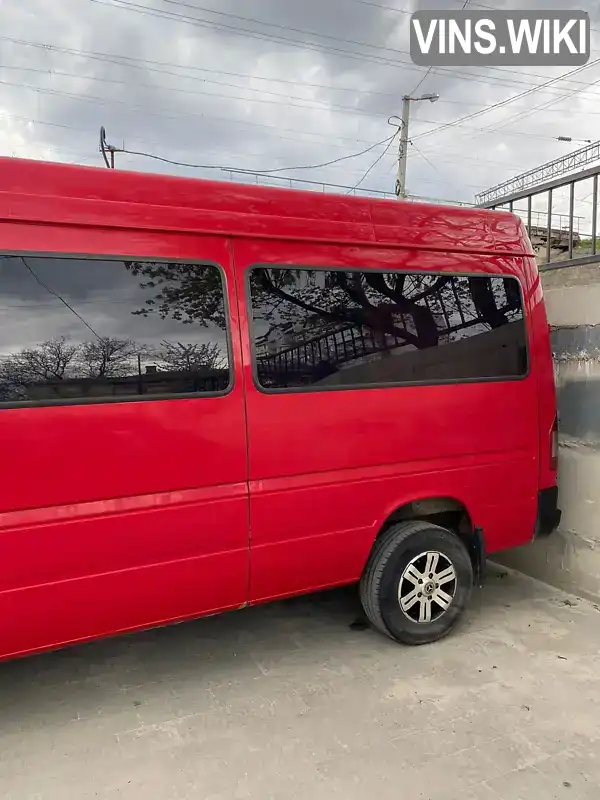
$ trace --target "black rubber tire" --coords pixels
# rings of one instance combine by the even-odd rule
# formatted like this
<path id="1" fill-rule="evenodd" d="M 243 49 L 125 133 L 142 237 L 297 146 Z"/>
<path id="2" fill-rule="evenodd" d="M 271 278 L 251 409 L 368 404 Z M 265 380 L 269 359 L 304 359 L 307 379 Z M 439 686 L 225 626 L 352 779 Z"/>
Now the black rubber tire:
<path id="1" fill-rule="evenodd" d="M 376 540 L 360 582 L 360 598 L 367 617 L 375 628 L 398 642 L 408 645 L 420 645 L 434 642 L 448 634 L 458 622 L 469 601 L 473 584 L 473 568 L 466 546 L 453 532 L 428 522 L 417 520 L 399 523 L 391 527 Z M 429 623 L 421 623 L 410 620 L 402 610 L 398 601 L 398 588 L 401 576 L 408 563 L 420 553 L 432 550 L 443 553 L 453 564 L 457 577 L 454 598 L 449 608 L 437 619 Z"/>

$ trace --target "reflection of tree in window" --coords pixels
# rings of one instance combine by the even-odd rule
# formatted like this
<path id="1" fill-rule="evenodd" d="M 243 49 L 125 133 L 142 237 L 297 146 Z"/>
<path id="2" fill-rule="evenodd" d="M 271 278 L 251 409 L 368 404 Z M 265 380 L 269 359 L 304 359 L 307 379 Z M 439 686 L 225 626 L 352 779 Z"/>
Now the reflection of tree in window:
<path id="1" fill-rule="evenodd" d="M 498 337 L 478 343 L 479 357 L 475 358 L 476 348 L 469 344 L 470 364 L 465 343 L 452 349 L 452 357 L 460 359 L 452 366 L 448 360 L 451 354 L 447 346 L 506 326 L 514 319 L 522 319 L 520 291 L 516 280 L 492 277 L 460 277 L 435 274 L 414 274 L 275 268 L 254 269 L 250 278 L 259 381 L 267 388 L 319 383 L 323 385 L 381 383 L 426 380 L 492 377 L 488 372 L 495 368 L 499 376 L 521 370 L 524 339 L 514 346 Z M 487 350 L 502 353 L 502 359 L 489 362 Z M 384 365 L 382 359 L 404 355 L 403 361 L 395 358 Z M 444 357 L 434 354 L 444 344 Z M 519 352 L 519 361 L 512 364 L 511 357 Z"/>
<path id="2" fill-rule="evenodd" d="M 397 354 L 402 347 L 405 352 L 423 351 L 503 327 L 513 319 L 521 317 L 520 291 L 516 280 L 492 277 L 462 277 L 425 273 L 388 273 L 295 268 L 258 268 L 251 271 L 250 283 L 255 346 L 259 379 L 266 386 L 305 385 L 329 379 L 353 364 Z M 131 268 L 135 275 L 143 274 L 146 280 L 142 285 L 156 292 L 139 314 L 158 313 L 162 318 L 171 317 L 189 324 L 220 324 L 224 316 L 219 287 L 214 275 L 200 275 L 179 264 L 176 270 L 148 264 Z"/>
<path id="3" fill-rule="evenodd" d="M 225 306 L 222 279 L 219 271 L 216 267 L 193 264 L 146 262 L 125 262 L 126 269 L 134 276 L 144 278 L 140 283 L 141 288 L 151 290 L 152 297 L 148 298 L 140 309 L 133 312 L 138 315 L 147 316 L 152 313 L 157 313 L 162 320 L 170 317 L 185 324 L 195 324 L 205 327 L 210 323 L 224 331 L 226 327 Z"/>
<path id="4" fill-rule="evenodd" d="M 38 344 L 14 348 L 0 355 L 0 400 L 8 401 L 99 398 L 223 391 L 229 383 L 229 362 L 226 339 L 225 303 L 220 273 L 216 267 L 196 264 L 172 264 L 55 258 L 0 256 L 0 273 L 5 284 L 18 298 L 2 310 L 23 315 L 28 307 L 33 311 L 34 327 L 54 327 L 86 330 L 83 337 L 72 334 L 51 336 Z M 169 335 L 158 339 L 155 326 L 139 328 L 142 338 L 111 335 L 110 327 L 132 329 L 129 321 L 137 319 L 156 319 Z M 177 314 L 176 306 L 180 287 L 191 309 L 202 307 L 203 313 L 194 313 L 194 319 Z M 35 284 L 40 286 L 32 296 L 45 292 L 57 300 L 29 302 Z M 55 267 L 60 273 L 60 292 L 52 286 Z M 174 277 L 163 287 L 161 281 L 171 271 Z M 196 321 L 195 330 L 182 327 Z M 209 295 L 203 306 L 203 294 Z M 139 275 L 145 278 L 140 286 Z M 100 313 L 100 322 L 93 316 Z"/>

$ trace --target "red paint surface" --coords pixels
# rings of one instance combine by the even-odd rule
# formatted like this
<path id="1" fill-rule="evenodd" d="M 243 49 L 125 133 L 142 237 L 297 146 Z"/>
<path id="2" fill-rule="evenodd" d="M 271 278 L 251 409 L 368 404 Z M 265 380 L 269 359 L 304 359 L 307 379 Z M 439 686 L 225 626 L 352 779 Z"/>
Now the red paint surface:
<path id="1" fill-rule="evenodd" d="M 505 213 L 325 195 L 0 159 L 0 251 L 213 260 L 224 268 L 231 319 L 233 390 L 223 397 L 12 409 L 0 408 L 0 436 L 4 464 L 0 506 L 0 655 L 5 657 L 358 580 L 380 525 L 400 505 L 422 498 L 452 497 L 465 503 L 474 524 L 483 527 L 488 553 L 530 541 L 534 529 L 538 489 L 555 484 L 549 456 L 550 431 L 556 412 L 548 329 L 535 260 L 519 219 Z M 255 263 L 470 272 L 518 276 L 524 288 L 532 369 L 526 379 L 517 381 L 268 395 L 255 388 L 251 370 L 244 269 Z"/>

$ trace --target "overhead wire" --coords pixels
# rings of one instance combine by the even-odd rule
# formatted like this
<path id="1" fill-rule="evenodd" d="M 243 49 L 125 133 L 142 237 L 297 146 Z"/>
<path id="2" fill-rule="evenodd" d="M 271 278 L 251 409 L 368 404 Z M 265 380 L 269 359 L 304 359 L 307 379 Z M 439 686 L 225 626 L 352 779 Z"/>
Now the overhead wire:
<path id="1" fill-rule="evenodd" d="M 55 297 L 85 325 L 90 331 L 101 343 L 105 341 L 84 318 L 58 293 L 51 289 L 36 273 L 28 263 L 25 257 L 19 256 L 20 259 L 25 267 L 40 286 L 46 291 Z"/>
<path id="2" fill-rule="evenodd" d="M 471 4 L 476 7 L 494 11 L 498 10 L 498 7 L 485 4 L 479 2 L 475 2 L 475 0 L 472 0 Z M 592 27 L 589 29 L 594 32 L 600 32 L 600 29 Z M 353 0 L 352 1 L 358 2 L 361 0 Z"/>
<path id="3" fill-rule="evenodd" d="M 219 11 L 179 0 L 162 0 L 163 4 L 184 8 L 225 18 L 238 20 L 244 23 L 249 23 L 312 37 L 334 41 L 355 46 L 370 48 L 378 51 L 385 50 L 394 53 L 405 55 L 410 55 L 409 51 L 396 48 L 390 48 L 383 45 L 345 38 L 319 32 L 296 28 L 289 25 L 283 25 L 267 21 L 239 15 L 228 12 Z M 117 0 L 117 2 L 129 5 L 131 0 Z M 210 22 L 201 18 L 189 17 L 193 20 L 199 19 L 203 22 Z"/>
<path id="4" fill-rule="evenodd" d="M 389 11 L 406 15 L 412 15 L 413 11 L 411 10 L 401 9 L 377 3 L 370 0 L 349 0 L 357 4 L 376 8 L 382 10 Z"/>
<path id="5" fill-rule="evenodd" d="M 97 128 L 85 128 L 43 120 L 36 118 L 22 116 L 13 114 L 10 112 L 0 112 L 0 120 L 7 117 L 30 124 L 46 126 L 63 130 L 73 131 L 80 133 L 97 135 Z M 153 147 L 162 147 L 164 143 L 147 140 L 135 134 L 131 137 L 140 143 Z M 241 153 L 245 155 L 261 157 L 264 153 L 246 150 L 240 150 L 237 146 L 234 153 L 238 155 Z M 182 160 L 178 161 L 172 159 L 173 163 L 178 166 L 187 166 L 189 163 Z M 147 152 L 139 152 L 133 149 L 130 154 L 134 155 L 138 154 L 148 156 L 152 155 Z M 338 148 L 342 148 L 343 144 L 329 143 L 328 146 Z M 308 144 L 322 146 L 320 142 L 313 142 L 307 141 L 302 144 Z M 205 152 L 212 152 L 222 154 L 222 150 L 213 149 Z M 377 145 L 372 145 L 361 152 L 366 152 Z M 69 151 L 70 155 L 79 156 L 75 151 Z M 275 160 L 283 158 L 282 156 L 271 156 Z M 343 156 L 343 160 L 353 156 Z M 290 139 L 288 140 L 298 142 L 298 139 Z M 192 168 L 197 165 L 189 164 Z"/>
<path id="6" fill-rule="evenodd" d="M 313 42 L 272 35 L 265 32 L 255 31 L 215 22 L 183 14 L 179 14 L 139 5 L 128 0 L 88 0 L 99 5 L 129 11 L 151 17 L 162 19 L 168 19 L 193 26 L 223 30 L 242 37 L 273 41 L 282 43 L 305 50 L 309 49 L 334 53 L 340 55 L 365 62 L 395 66 L 408 70 L 419 71 L 419 67 L 415 66 L 411 60 L 404 60 L 394 61 L 388 58 L 336 48 L 329 47 Z M 369 43 L 360 43 L 360 46 L 365 46 L 381 49 L 381 45 L 373 45 Z M 269 23 L 256 21 L 256 24 L 268 25 Z M 394 51 L 396 52 L 409 54 L 409 51 Z M 314 38 L 320 35 L 311 32 Z M 482 77 L 480 73 L 473 77 Z M 442 67 L 438 71 L 445 71 Z M 213 12 L 223 14 L 225 12 Z M 345 40 L 351 44 L 351 40 Z M 455 74 L 456 70 L 450 71 Z"/>
<path id="7" fill-rule="evenodd" d="M 457 120 L 452 121 L 443 124 L 435 129 L 423 133 L 413 138 L 422 138 L 423 136 L 430 135 L 438 131 L 452 126 L 461 125 L 465 121 L 474 118 L 495 108 L 512 102 L 520 97 L 528 96 L 532 92 L 545 87 L 550 86 L 559 81 L 564 80 L 568 80 L 568 75 L 575 74 L 581 70 L 575 70 L 563 76 L 559 76 L 539 85 L 532 87 L 525 92 L 497 103 L 485 109 L 480 110 Z M 134 3 L 126 2 L 126 0 L 115 0 L 111 3 L 109 3 L 104 0 L 92 0 L 92 2 L 97 2 L 104 6 L 123 7 L 134 7 L 135 10 L 140 12 L 157 11 L 161 14 L 165 14 L 158 9 L 149 9 L 139 6 Z M 238 15 L 226 14 L 222 12 L 215 12 L 211 10 L 209 13 L 217 14 L 221 16 L 229 16 L 258 24 L 281 28 L 282 26 L 277 26 L 272 23 L 268 23 L 257 20 L 253 20 L 250 18 L 241 17 Z M 359 46 L 376 47 L 376 46 L 369 43 L 359 42 L 352 40 L 344 40 L 339 37 L 325 37 L 332 40 L 343 41 L 352 44 L 358 44 Z M 176 2 L 176 0 L 165 0 L 163 1 L 173 5 L 178 5 L 191 8 L 198 10 L 202 10 L 202 8 L 198 6 L 194 6 L 188 3 Z M 364 113 L 373 116 L 367 112 L 355 108 L 338 106 L 339 110 L 349 111 L 353 113 Z M 202 22 L 204 26 L 209 25 L 210 27 L 210 21 L 204 20 L 199 20 L 196 18 L 191 18 L 191 22 Z M 316 168 L 320 165 L 311 165 L 304 167 L 297 167 L 297 169 L 307 169 Z M 308 35 L 318 35 L 308 31 L 302 31 L 299 29 L 293 29 L 299 32 Z M 301 108 L 313 108 L 320 111 L 320 107 L 314 106 L 306 106 L 300 105 Z M 511 135 L 530 135 L 524 132 L 511 132 Z M 252 102 L 252 99 L 248 98 L 232 98 L 235 99 L 242 99 L 247 102 Z M 35 89 L 35 91 L 44 91 L 38 87 L 27 87 L 25 88 Z M 106 98 L 95 98 L 103 102 L 111 102 Z M 400 53 L 404 51 L 395 50 L 392 48 L 383 48 L 388 50 Z M 295 45 L 303 46 L 305 43 L 293 41 Z M 328 165 L 330 163 L 334 163 L 339 159 L 335 159 L 331 162 L 327 162 L 324 166 Z M 341 159 L 356 157 L 352 154 Z M 398 62 L 397 66 L 401 65 L 404 66 L 405 62 Z M 246 33 L 254 35 L 257 32 L 252 32 L 246 31 Z M 124 61 L 118 61 L 114 63 L 118 63 L 124 65 Z M 186 15 L 174 15 L 178 18 Z M 536 137 L 539 138 L 556 138 L 554 137 Z M 301 101 L 305 98 L 294 98 Z M 481 131 L 481 129 L 474 128 L 475 131 Z M 312 132 L 307 131 L 302 133 L 308 134 Z M 588 86 L 588 84 L 583 84 L 584 88 Z M 283 168 L 280 170 L 273 170 L 276 171 L 284 171 Z M 52 94 L 51 90 L 45 90 Z M 590 66 L 590 63 L 583 68 Z M 62 94 L 68 96 L 66 92 Z M 236 120 L 232 119 L 230 120 L 233 122 Z M 256 125 L 256 123 L 248 123 L 251 124 Z M 561 98 L 558 98 L 557 103 Z M 263 127 L 270 127 L 268 126 L 260 126 Z M 269 102 L 267 101 L 261 101 L 262 102 Z M 263 35 L 261 38 L 265 38 Z M 77 99 L 81 99 L 79 96 Z M 310 102 L 309 100 L 305 102 Z M 203 116 L 207 115 L 199 115 Z"/>
<path id="8" fill-rule="evenodd" d="M 52 96 L 67 97 L 82 102 L 97 104 L 126 106 L 129 111 L 142 111 L 145 115 L 168 119 L 178 120 L 185 119 L 211 119 L 226 122 L 231 124 L 254 127 L 274 131 L 285 131 L 303 135 L 316 136 L 321 139 L 327 138 L 315 131 L 303 130 L 281 126 L 266 125 L 235 117 L 223 117 L 213 114 L 186 112 L 173 114 L 170 109 L 153 110 L 145 108 L 144 106 L 115 98 L 98 97 L 87 93 L 83 95 L 61 91 L 45 87 L 34 86 L 27 84 L 0 80 L 0 85 L 5 85 L 23 89 L 28 89 L 41 94 L 47 94 Z M 364 140 L 351 139 L 350 137 L 337 137 L 355 142 Z M 277 133 L 278 138 L 283 138 Z M 293 141 L 299 141 L 296 137 Z"/>
<path id="9" fill-rule="evenodd" d="M 116 152 L 137 156 L 144 157 L 170 164 L 187 168 L 195 169 L 218 170 L 230 172 L 243 172 L 255 174 L 258 173 L 266 174 L 292 171 L 317 169 L 336 164 L 340 162 L 359 157 L 371 151 L 377 147 L 392 141 L 396 134 L 377 142 L 362 151 L 346 155 L 329 161 L 316 164 L 298 166 L 298 165 L 275 168 L 248 170 L 241 170 L 233 166 L 219 165 L 212 165 L 184 162 L 141 151 L 136 151 L 125 148 L 118 148 Z"/>
<path id="10" fill-rule="evenodd" d="M 491 105 L 477 111 L 455 120 L 444 123 L 433 129 L 420 134 L 413 138 L 421 139 L 434 134 L 451 127 L 458 125 L 492 111 L 505 106 L 517 100 L 528 96 L 541 89 L 565 78 L 570 75 L 577 74 L 600 63 L 600 58 L 598 58 L 562 75 L 550 79 L 544 84 L 527 90 L 504 100 L 496 102 Z"/>
<path id="11" fill-rule="evenodd" d="M 322 105 L 313 107 L 326 109 L 330 107 L 346 110 L 364 112 L 354 106 L 347 106 L 309 98 L 292 96 L 288 93 L 275 92 L 266 89 L 214 80 L 162 70 L 143 67 L 146 71 L 221 87 L 233 88 L 253 93 L 310 103 L 317 102 Z M 50 68 L 35 67 L 12 64 L 2 64 L 0 69 L 44 75 L 59 78 L 63 77 L 131 87 L 131 83 L 127 80 L 96 75 L 85 74 Z M 316 88 L 334 92 L 351 92 L 355 95 L 366 95 L 370 97 L 383 97 L 397 99 L 397 93 L 372 91 L 364 89 L 307 83 L 302 82 L 302 88 Z M 135 88 L 160 89 L 171 92 L 193 95 L 211 96 L 238 99 L 234 96 L 199 91 L 180 87 L 135 82 Z M 207 70 L 208 72 L 266 81 L 286 83 L 298 87 L 298 81 L 287 81 L 283 79 L 271 79 L 226 72 Z M 436 102 L 447 105 L 470 106 L 480 107 L 480 103 L 441 98 Z M 130 64 L 115 60 L 109 60 L 103 62 L 132 68 L 141 69 L 137 64 Z M 586 83 L 581 85 L 585 87 L 591 85 Z"/>
<path id="12" fill-rule="evenodd" d="M 389 151 L 392 145 L 400 133 L 402 127 L 398 125 L 398 128 L 389 140 L 386 147 L 382 152 L 367 169 L 359 180 L 346 194 L 350 194 L 360 187 L 364 181 L 372 171 L 381 161 Z M 390 117 L 389 124 L 392 124 Z"/>
<path id="13" fill-rule="evenodd" d="M 223 117 L 213 114 L 186 112 L 173 114 L 171 109 L 150 110 L 138 104 L 133 104 L 121 99 L 95 96 L 88 93 L 80 94 L 18 82 L 0 80 L 0 84 L 33 91 L 44 94 L 67 97 L 82 102 L 126 106 L 129 111 L 140 111 L 147 115 L 167 119 L 180 119 L 193 118 L 221 120 L 226 122 L 273 130 L 275 127 L 233 117 Z M 508 135 L 521 136 L 539 139 L 553 140 L 557 137 L 540 134 L 534 134 L 523 131 L 513 131 Z M 319 136 L 318 132 L 277 126 L 277 131 L 286 131 L 304 135 Z M 428 124 L 438 124 L 432 120 L 421 119 L 418 121 Z M 468 126 L 463 126 L 468 130 L 481 131 L 481 128 L 475 128 Z M 367 116 L 375 120 L 380 116 L 374 113 Z M 355 142 L 360 140 L 341 137 Z M 251 102 L 254 100 L 245 98 L 244 102 Z M 458 120 L 451 124 L 459 124 Z"/>
<path id="14" fill-rule="evenodd" d="M 354 52 L 340 48 L 323 45 L 316 41 L 301 40 L 260 31 L 255 31 L 191 16 L 144 6 L 125 0 L 88 0 L 101 6 L 123 10 L 149 17 L 173 21 L 192 26 L 224 31 L 233 35 L 256 39 L 262 41 L 273 41 L 304 50 L 312 50 L 320 52 L 330 52 L 345 56 L 355 60 L 368 61 L 379 64 L 396 64 L 413 71 L 419 69 L 409 60 L 399 60 L 395 62 L 387 57 Z M 358 46 L 365 46 L 380 50 L 381 46 L 363 43 Z M 307 32 L 311 37 L 320 35 Z M 349 39 L 348 44 L 354 44 Z M 402 51 L 393 51 L 401 54 Z"/>
<path id="15" fill-rule="evenodd" d="M 39 43 L 0 35 L 0 40 L 21 46 L 42 49 L 46 51 L 65 54 L 136 69 L 174 76 L 181 79 L 211 83 L 208 79 L 195 75 L 183 74 L 162 69 L 158 67 L 169 67 L 173 69 L 237 77 L 248 78 L 247 74 L 230 72 L 192 65 L 183 65 L 170 62 L 157 61 L 124 55 L 115 55 Z M 484 78 L 495 85 L 502 86 L 524 85 L 531 87 L 531 82 L 517 79 L 510 80 L 497 78 L 489 72 L 485 74 L 460 71 L 438 67 L 436 72 L 452 75 L 455 80 L 477 80 Z M 381 93 L 347 87 L 333 87 L 328 85 L 307 83 L 303 82 L 303 86 L 330 90 L 348 91 L 397 97 L 396 93 Z M 527 76 L 538 79 L 545 79 L 545 76 L 539 74 L 493 67 L 491 71 L 501 71 L 516 75 Z M 252 75 L 250 79 L 255 80 L 297 85 L 298 81 L 290 81 L 286 79 Z M 397 68 L 403 68 L 405 64 L 391 64 Z M 584 87 L 589 85 L 575 80 L 568 83 L 581 83 Z M 552 88 L 547 91 L 560 92 L 559 88 Z M 600 96 L 600 93 L 589 93 L 594 96 Z M 213 82 L 220 86 L 222 82 Z"/>
<path id="16" fill-rule="evenodd" d="M 353 106 L 301 97 L 296 97 L 281 93 L 263 89 L 218 81 L 202 80 L 201 82 L 220 87 L 234 88 L 253 93 L 285 99 L 287 106 L 292 107 L 329 111 L 327 110 L 345 111 L 366 116 L 374 116 L 386 113 L 382 110 L 374 109 L 369 111 Z M 62 70 L 16 65 L 2 65 L 2 70 L 30 73 L 59 78 L 63 77 L 114 85 L 131 87 L 131 83 L 125 80 Z M 164 86 L 153 84 L 136 82 L 135 88 L 148 89 L 152 91 L 163 90 L 167 92 L 195 96 L 213 97 L 219 99 L 232 99 L 274 105 L 281 104 L 262 98 L 247 97 L 184 88 L 179 86 Z M 441 102 L 450 105 L 462 105 L 480 106 L 476 103 L 470 103 L 442 99 Z M 375 96 L 379 95 L 396 99 L 397 95 L 373 92 Z M 189 76 L 181 76 L 174 73 L 165 73 L 177 78 Z"/>
<path id="17" fill-rule="evenodd" d="M 436 166 L 432 162 L 419 148 L 412 140 L 409 140 L 410 145 L 413 147 L 420 156 L 434 171 L 434 172 L 442 177 L 440 172 Z"/>
<path id="18" fill-rule="evenodd" d="M 524 112 L 520 112 L 511 116 L 506 120 L 482 130 L 474 136 L 470 137 L 469 142 L 471 143 L 476 140 L 487 134 L 496 134 L 502 130 L 504 136 L 512 134 L 504 129 L 516 122 L 520 122 L 534 114 L 538 114 L 563 101 L 570 98 L 579 93 L 580 90 L 574 89 L 567 93 L 566 97 L 556 98 L 552 99 L 533 106 Z M 597 85 L 600 81 L 598 78 L 589 85 Z M 599 112 L 590 112 L 596 115 Z M 586 115 L 590 113 L 586 111 Z"/>
<path id="19" fill-rule="evenodd" d="M 6 117 L 29 124 L 46 126 L 63 130 L 86 134 L 97 134 L 96 128 L 75 126 L 62 123 L 57 123 L 37 118 L 18 115 L 5 111 L 0 113 L 0 120 Z M 465 155 L 458 159 L 449 158 L 445 154 L 444 159 L 445 163 L 452 163 L 457 164 L 467 162 L 473 162 L 474 166 L 483 167 L 487 164 L 492 164 L 505 167 L 505 162 L 491 160 L 486 158 L 485 163 L 479 158 L 475 158 Z M 77 157 L 87 157 L 87 153 L 57 148 L 44 147 L 47 149 Z M 140 138 L 136 133 L 134 136 L 135 140 L 153 147 L 162 147 L 161 143 Z M 236 154 L 242 153 L 245 155 L 260 156 L 263 154 L 255 151 L 241 150 L 236 147 Z M 519 164 L 512 164 L 519 169 L 527 170 L 527 167 Z M 338 148 L 344 146 L 332 142 L 330 146 Z M 306 144 L 321 145 L 317 142 L 303 142 Z M 185 166 L 185 162 L 181 161 L 177 165 Z M 222 152 L 215 150 L 211 150 L 210 152 Z M 258 171 L 252 171 L 254 175 Z M 85 158 L 86 162 L 91 159 Z M 439 152 L 434 149 L 434 153 Z"/>
<path id="20" fill-rule="evenodd" d="M 291 166 L 284 168 L 257 170 L 259 172 L 267 174 L 285 171 L 285 172 L 301 170 L 319 169 L 339 163 L 343 161 L 359 157 L 373 150 L 377 147 L 386 144 L 395 138 L 396 134 L 393 134 L 392 136 L 377 142 L 364 150 L 324 162 L 318 164 L 299 166 Z"/>

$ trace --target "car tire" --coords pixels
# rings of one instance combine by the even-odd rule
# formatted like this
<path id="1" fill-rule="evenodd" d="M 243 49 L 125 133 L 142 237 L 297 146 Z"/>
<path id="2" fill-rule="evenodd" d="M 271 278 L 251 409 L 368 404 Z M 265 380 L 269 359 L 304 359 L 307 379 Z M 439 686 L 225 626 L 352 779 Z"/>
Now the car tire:
<path id="1" fill-rule="evenodd" d="M 360 598 L 367 617 L 375 628 L 398 642 L 408 645 L 420 645 L 434 642 L 448 634 L 458 622 L 469 601 L 473 584 L 473 567 L 466 547 L 456 534 L 449 530 L 425 521 L 418 520 L 402 522 L 392 526 L 376 540 L 360 582 Z"/>

